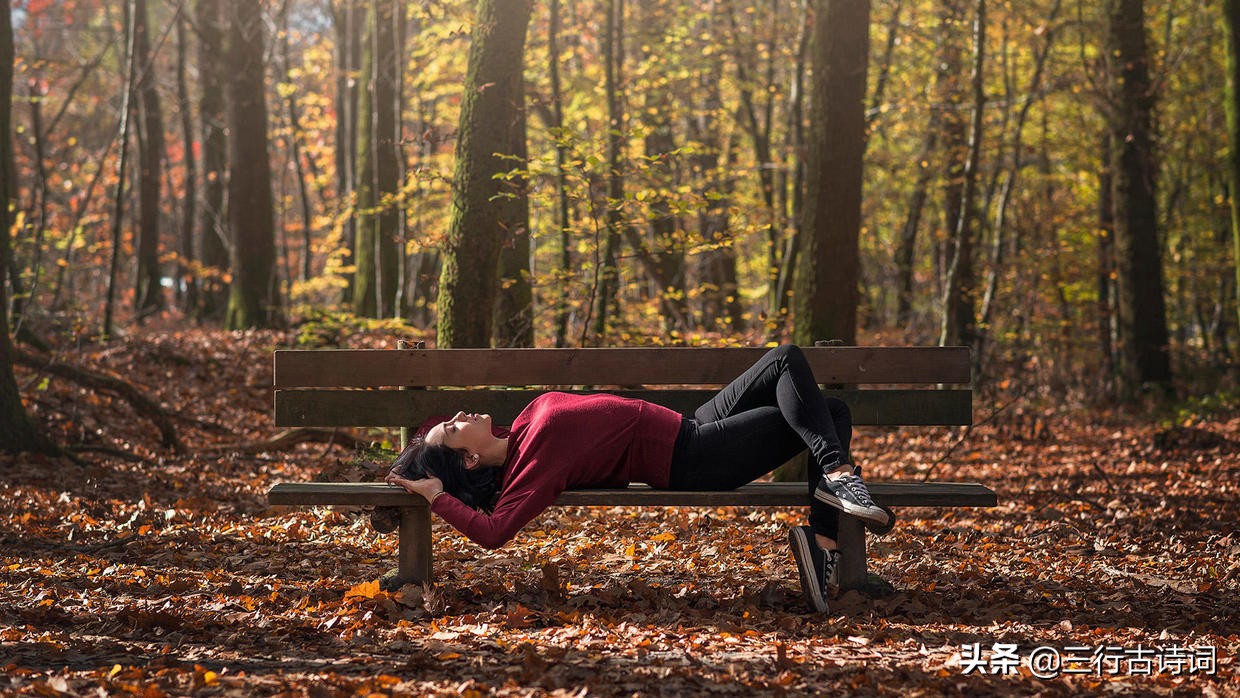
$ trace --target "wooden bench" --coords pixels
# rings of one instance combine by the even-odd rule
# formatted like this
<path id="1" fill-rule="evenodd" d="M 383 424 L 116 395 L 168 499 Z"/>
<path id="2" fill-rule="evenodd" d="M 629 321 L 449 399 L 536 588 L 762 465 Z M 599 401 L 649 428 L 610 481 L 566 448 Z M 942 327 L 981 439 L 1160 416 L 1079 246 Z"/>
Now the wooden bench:
<path id="1" fill-rule="evenodd" d="M 551 389 L 588 392 L 583 386 L 620 386 L 607 392 L 649 400 L 688 415 L 768 351 L 762 348 L 436 349 L 388 350 L 279 350 L 274 353 L 275 417 L 277 426 L 356 427 L 406 427 L 419 424 L 428 416 L 465 410 L 491 414 L 495 424 L 510 424 L 531 399 Z M 965 347 L 859 347 L 819 346 L 802 348 L 818 380 L 830 385 L 890 386 L 885 389 L 837 388 L 823 391 L 848 403 L 855 425 L 968 425 L 972 418 L 969 350 Z M 399 508 L 398 567 L 383 580 L 386 588 L 432 579 L 432 545 L 429 507 L 421 496 L 381 483 L 280 483 L 270 488 L 268 502 L 283 505 L 365 505 Z M 676 492 L 635 485 L 625 489 L 574 490 L 563 493 L 555 504 L 585 506 L 805 506 L 808 502 L 806 483 L 755 483 L 732 491 Z M 874 501 L 886 506 L 996 506 L 996 493 L 977 483 L 869 482 Z M 865 530 L 857 518 L 841 515 L 839 534 L 841 553 L 839 581 L 841 588 L 864 588 L 867 583 Z M 682 390 L 683 385 L 716 387 Z"/>

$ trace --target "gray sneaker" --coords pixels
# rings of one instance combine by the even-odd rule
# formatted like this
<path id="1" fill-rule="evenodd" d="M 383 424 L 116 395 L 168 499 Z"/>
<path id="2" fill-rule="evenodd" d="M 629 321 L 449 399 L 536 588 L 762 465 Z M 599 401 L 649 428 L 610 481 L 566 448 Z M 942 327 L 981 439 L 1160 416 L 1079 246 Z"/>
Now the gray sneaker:
<path id="1" fill-rule="evenodd" d="M 801 526 L 790 529 L 789 542 L 799 570 L 803 595 L 809 608 L 814 611 L 824 613 L 828 611 L 828 584 L 836 584 L 836 574 L 840 553 L 834 550 L 830 551 L 823 550 L 815 540 L 813 530 L 808 526 Z"/>
<path id="2" fill-rule="evenodd" d="M 890 510 L 875 504 L 866 485 L 860 476 L 860 467 L 854 467 L 853 472 L 836 479 L 830 479 L 824 474 L 817 485 L 814 494 L 815 498 L 861 520 L 872 531 L 878 533 L 889 531 L 894 523 L 894 518 Z"/>

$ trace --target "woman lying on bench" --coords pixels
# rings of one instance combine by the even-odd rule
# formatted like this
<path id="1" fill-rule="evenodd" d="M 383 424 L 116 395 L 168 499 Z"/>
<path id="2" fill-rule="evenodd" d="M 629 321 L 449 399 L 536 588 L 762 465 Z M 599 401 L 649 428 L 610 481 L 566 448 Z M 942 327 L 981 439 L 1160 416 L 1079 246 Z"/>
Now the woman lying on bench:
<path id="1" fill-rule="evenodd" d="M 730 490 L 749 483 L 809 448 L 809 524 L 790 531 L 790 544 L 799 569 L 803 593 L 810 608 L 827 611 L 827 588 L 840 558 L 836 543 L 840 511 L 859 518 L 873 531 L 886 532 L 894 523 L 894 513 L 874 503 L 857 468 L 846 467 L 852 417 L 844 401 L 823 396 L 800 348 L 790 344 L 774 348 L 688 418 L 654 403 L 607 394 L 576 395 L 551 391 L 535 399 L 517 416 L 509 431 L 493 431 L 490 416 L 459 412 L 410 442 L 394 464 L 385 481 L 426 497 L 433 511 L 478 544 L 488 548 L 499 548 L 568 489 L 625 487 L 634 481 L 669 490 Z"/>

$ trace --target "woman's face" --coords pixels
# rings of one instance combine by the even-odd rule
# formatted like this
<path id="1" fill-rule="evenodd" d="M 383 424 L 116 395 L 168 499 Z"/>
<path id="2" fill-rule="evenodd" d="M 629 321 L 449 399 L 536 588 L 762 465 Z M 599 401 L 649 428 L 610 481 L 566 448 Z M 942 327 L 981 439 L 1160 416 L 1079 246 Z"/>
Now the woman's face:
<path id="1" fill-rule="evenodd" d="M 443 445 L 465 453 L 465 468 L 472 469 L 478 467 L 478 462 L 470 456 L 478 454 L 493 440 L 490 415 L 459 412 L 451 418 L 432 427 L 425 436 L 425 442 L 429 445 Z"/>

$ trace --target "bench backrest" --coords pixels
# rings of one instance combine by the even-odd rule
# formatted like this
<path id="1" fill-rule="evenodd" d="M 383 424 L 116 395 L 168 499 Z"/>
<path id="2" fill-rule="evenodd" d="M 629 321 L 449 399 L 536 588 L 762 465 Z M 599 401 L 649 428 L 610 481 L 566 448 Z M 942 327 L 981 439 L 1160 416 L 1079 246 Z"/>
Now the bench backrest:
<path id="1" fill-rule="evenodd" d="M 552 389 L 574 392 L 605 391 L 658 403 L 687 415 L 767 352 L 765 348 L 625 348 L 537 349 L 277 350 L 274 363 L 276 425 L 283 426 L 352 426 L 391 427 L 417 425 L 428 416 L 464 410 L 491 414 L 496 424 L 508 424 L 537 395 Z M 966 425 L 972 422 L 969 349 L 965 347 L 831 347 L 802 348 L 817 379 L 825 384 L 850 387 L 823 391 L 846 400 L 858 425 Z"/>

